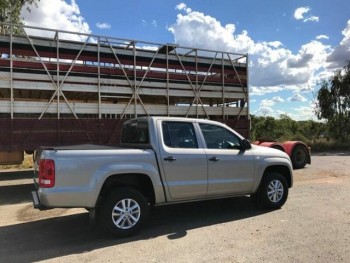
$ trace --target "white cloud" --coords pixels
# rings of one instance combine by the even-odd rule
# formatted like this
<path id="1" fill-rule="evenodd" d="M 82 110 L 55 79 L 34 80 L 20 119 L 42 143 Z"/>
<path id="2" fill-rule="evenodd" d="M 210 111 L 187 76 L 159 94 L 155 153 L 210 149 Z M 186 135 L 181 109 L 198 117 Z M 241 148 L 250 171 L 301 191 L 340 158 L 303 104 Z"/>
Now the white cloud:
<path id="1" fill-rule="evenodd" d="M 258 115 L 262 114 L 263 115 L 272 115 L 274 111 L 273 112 L 272 108 L 268 107 L 260 107 L 258 111 L 255 113 Z"/>
<path id="2" fill-rule="evenodd" d="M 342 40 L 339 45 L 335 47 L 333 51 L 327 58 L 327 62 L 331 65 L 328 67 L 332 69 L 336 68 L 340 68 L 346 65 L 348 62 L 350 58 L 350 20 L 348 20 L 347 23 L 346 27 L 342 32 L 343 36 L 344 36 Z"/>
<path id="3" fill-rule="evenodd" d="M 285 114 L 286 114 L 289 116 L 291 116 L 292 115 L 295 120 L 293 114 L 289 113 L 288 114 L 287 113 L 281 110 L 274 110 L 270 107 L 261 107 L 253 113 L 254 115 L 261 116 L 269 116 L 273 117 L 277 119 L 280 118 L 280 115 Z"/>
<path id="4" fill-rule="evenodd" d="M 284 102 L 284 99 L 279 96 L 276 96 L 272 98 L 272 101 L 276 103 L 279 103 Z"/>
<path id="5" fill-rule="evenodd" d="M 325 35 L 321 34 L 323 35 L 319 35 L 315 38 L 318 40 L 325 39 L 329 39 L 329 36 Z"/>
<path id="6" fill-rule="evenodd" d="M 260 104 L 260 106 L 264 108 L 267 107 L 271 107 L 276 103 L 272 100 L 266 99 L 263 99 Z"/>
<path id="7" fill-rule="evenodd" d="M 300 7 L 296 9 L 294 13 L 294 17 L 296 20 L 300 20 L 304 19 L 304 14 L 308 13 L 310 10 L 310 8 L 308 7 Z"/>
<path id="8" fill-rule="evenodd" d="M 326 45 L 323 44 L 319 41 L 314 40 L 302 46 L 299 51 L 297 55 L 291 55 L 289 59 L 287 61 L 288 68 L 300 69 L 304 68 L 309 69 L 316 69 L 321 67 L 319 66 L 325 66 L 325 62 L 328 55 L 330 51 L 331 51 L 330 46 Z"/>
<path id="9" fill-rule="evenodd" d="M 309 22 L 307 21 L 315 22 L 319 22 L 319 17 L 315 16 L 311 16 L 309 17 L 304 19 L 303 22 Z"/>
<path id="10" fill-rule="evenodd" d="M 260 105 L 260 107 L 271 107 L 275 105 L 277 103 L 279 103 L 284 102 L 284 98 L 283 100 L 280 96 L 276 96 L 271 99 L 265 99 L 261 100 Z"/>
<path id="11" fill-rule="evenodd" d="M 80 13 L 80 9 L 76 3 L 75 0 L 71 0 L 70 4 L 62 0 L 46 0 L 37 2 L 38 8 L 31 8 L 31 12 L 28 12 L 25 5 L 22 9 L 21 15 L 23 18 L 26 25 L 34 26 L 39 27 L 49 28 L 82 33 L 89 34 L 91 33 L 91 31 L 88 24 Z M 60 37 L 63 38 L 75 40 L 82 40 L 87 38 L 84 36 L 80 36 L 76 34 L 61 34 Z M 48 31 L 44 31 L 28 30 L 28 33 L 36 35 L 52 37 L 54 33 Z"/>
<path id="12" fill-rule="evenodd" d="M 309 61 L 313 58 L 314 54 L 310 53 L 308 54 L 300 54 L 293 56 L 292 56 L 287 60 L 287 64 L 289 68 L 299 68 L 308 67 L 308 65 Z"/>
<path id="13" fill-rule="evenodd" d="M 96 25 L 99 29 L 110 29 L 111 27 L 112 26 L 108 23 L 103 22 L 103 23 L 101 22 L 97 22 Z"/>
<path id="14" fill-rule="evenodd" d="M 319 21 L 319 17 L 312 15 L 305 16 L 312 10 L 308 7 L 300 7 L 296 9 L 294 13 L 294 18 L 297 20 L 302 20 L 304 22 L 309 22 L 309 21 L 313 22 L 317 22 Z"/>
<path id="15" fill-rule="evenodd" d="M 195 46 L 199 48 L 205 48 L 221 50 L 234 51 L 241 53 L 245 53 L 254 47 L 254 43 L 248 35 L 248 31 L 243 31 L 239 34 L 235 34 L 235 25 L 231 24 L 223 25 L 217 20 L 200 12 L 193 11 L 183 15 L 178 13 L 176 23 L 170 26 L 168 29 L 174 36 L 176 42 L 186 46 Z"/>
<path id="16" fill-rule="evenodd" d="M 310 70 L 296 68 L 291 70 L 287 65 L 287 60 L 292 56 L 292 52 L 284 47 L 280 41 L 264 42 L 254 42 L 245 30 L 239 33 L 236 32 L 236 28 L 234 24 L 230 24 L 222 25 L 217 19 L 199 12 L 193 11 L 184 15 L 178 14 L 176 23 L 170 26 L 168 30 L 173 34 L 177 43 L 186 46 L 194 46 L 200 48 L 229 51 L 239 53 L 250 53 L 251 75 L 255 77 L 251 79 L 250 84 L 253 86 L 267 86 L 288 85 L 303 84 L 311 78 Z"/>
<path id="17" fill-rule="evenodd" d="M 150 26 L 157 28 L 158 26 L 158 24 L 156 20 L 152 20 L 151 22 L 148 22 L 144 19 L 141 20 L 143 26 L 145 27 Z"/>
<path id="18" fill-rule="evenodd" d="M 232 24 L 223 25 L 215 18 L 196 11 L 187 12 L 184 10 L 187 6 L 181 5 L 178 9 L 180 12 L 175 23 L 171 25 L 168 29 L 174 36 L 176 42 L 181 45 L 209 49 L 226 51 L 240 53 L 249 53 L 250 78 L 251 92 L 252 95 L 261 95 L 280 91 L 282 87 L 293 87 L 300 86 L 313 80 L 320 71 L 327 67 L 326 59 L 331 51 L 330 46 L 325 45 L 316 40 L 307 43 L 302 46 L 297 54 L 286 48 L 280 41 L 262 42 L 257 42 L 252 39 L 247 31 L 236 32 L 236 26 Z"/>
<path id="19" fill-rule="evenodd" d="M 158 25 L 156 20 L 152 20 L 151 24 L 153 27 L 157 27 Z"/>
<path id="20" fill-rule="evenodd" d="M 293 109 L 296 113 L 297 114 L 293 114 L 294 119 L 299 120 L 308 120 L 312 119 L 313 120 L 317 120 L 317 116 L 316 118 L 314 111 L 315 113 L 315 105 L 311 103 L 309 106 L 301 106 L 297 108 L 293 108 Z"/>
<path id="21" fill-rule="evenodd" d="M 250 89 L 250 95 L 253 96 L 262 96 L 266 94 L 275 93 L 280 91 L 284 89 L 283 88 L 278 86 L 272 87 L 261 87 L 251 86 Z"/>
<path id="22" fill-rule="evenodd" d="M 306 102 L 307 100 L 307 99 L 298 93 L 295 93 L 292 97 L 288 98 L 289 101 L 296 102 Z"/>
<path id="23" fill-rule="evenodd" d="M 293 108 L 292 108 L 287 112 L 283 110 L 279 109 L 274 109 L 268 106 L 260 106 L 257 110 L 253 112 L 254 115 L 261 116 L 270 116 L 279 119 L 281 115 L 286 115 L 295 120 L 307 120 L 311 119 L 315 120 L 317 119 L 314 113 L 315 107 L 316 106 L 312 103 L 308 104 L 310 105 L 305 106 L 301 106 Z"/>
<path id="24" fill-rule="evenodd" d="M 342 33 L 346 39 L 349 39 L 350 37 L 350 20 L 348 20 L 347 25 L 347 26 L 342 32 Z"/>
<path id="25" fill-rule="evenodd" d="M 274 41 L 270 42 L 265 43 L 269 46 L 273 47 L 274 48 L 278 48 L 282 46 L 282 43 L 279 41 Z"/>
<path id="26" fill-rule="evenodd" d="M 192 9 L 187 7 L 188 6 L 184 3 L 182 3 L 178 4 L 175 8 L 177 10 L 183 10 L 187 13 L 193 12 L 192 11 Z"/>

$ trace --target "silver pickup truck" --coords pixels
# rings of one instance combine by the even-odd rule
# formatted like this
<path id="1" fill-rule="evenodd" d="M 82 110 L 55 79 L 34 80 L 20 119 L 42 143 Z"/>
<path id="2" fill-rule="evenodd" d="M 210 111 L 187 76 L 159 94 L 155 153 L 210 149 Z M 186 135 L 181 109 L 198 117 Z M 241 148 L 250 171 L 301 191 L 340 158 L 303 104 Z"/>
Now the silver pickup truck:
<path id="1" fill-rule="evenodd" d="M 144 117 L 126 121 L 123 125 L 120 148 L 91 145 L 70 146 L 38 149 L 36 157 L 36 175 L 34 180 L 37 190 L 32 192 L 34 207 L 40 209 L 80 207 L 88 209 L 108 231 L 119 237 L 131 235 L 138 231 L 147 220 L 150 206 L 244 195 L 251 195 L 264 208 L 274 209 L 282 207 L 286 201 L 289 189 L 293 183 L 291 159 L 284 152 L 274 149 L 252 145 L 236 132 L 225 125 L 215 121 L 183 118 L 159 117 Z"/>

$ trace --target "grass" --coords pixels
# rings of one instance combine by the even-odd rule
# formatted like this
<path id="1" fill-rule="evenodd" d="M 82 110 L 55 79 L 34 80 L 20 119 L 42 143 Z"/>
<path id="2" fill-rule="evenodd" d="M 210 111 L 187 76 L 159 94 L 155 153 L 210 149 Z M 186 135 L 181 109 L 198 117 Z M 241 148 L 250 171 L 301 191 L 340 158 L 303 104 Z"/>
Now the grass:
<path id="1" fill-rule="evenodd" d="M 28 169 L 32 169 L 34 167 L 33 160 L 33 155 L 24 154 L 24 162 L 23 160 L 22 164 L 14 165 L 0 165 L 0 170 L 5 170 L 14 169 L 21 170 Z"/>
<path id="2" fill-rule="evenodd" d="M 323 140 L 325 141 L 319 141 L 311 143 L 312 142 L 308 143 L 308 146 L 311 147 L 312 151 L 315 152 L 323 152 L 346 151 L 350 151 L 350 142 L 345 142 L 329 141 Z"/>

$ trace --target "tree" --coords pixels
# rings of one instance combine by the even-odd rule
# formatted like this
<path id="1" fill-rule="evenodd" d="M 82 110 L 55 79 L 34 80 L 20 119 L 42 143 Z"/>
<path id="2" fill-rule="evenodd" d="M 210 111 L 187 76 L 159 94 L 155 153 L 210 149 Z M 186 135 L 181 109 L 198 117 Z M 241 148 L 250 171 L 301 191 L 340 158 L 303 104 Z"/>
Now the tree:
<path id="1" fill-rule="evenodd" d="M 30 11 L 30 7 L 29 6 L 35 4 L 33 5 L 37 6 L 37 3 L 41 0 L 0 0 L 0 22 L 4 22 L 14 24 L 20 24 L 22 23 L 22 19 L 20 15 L 22 9 L 27 3 L 27 10 Z M 8 26 L 2 25 L 1 25 L 0 29 L 0 33 L 8 33 Z"/>
<path id="2" fill-rule="evenodd" d="M 326 119 L 329 129 L 330 136 L 336 140 L 343 142 L 344 141 L 350 141 L 350 61 L 347 66 L 346 66 L 341 70 L 336 71 L 333 76 L 327 81 L 323 81 L 320 89 L 317 96 L 318 103 L 316 111 L 316 114 L 319 119 Z"/>
<path id="3" fill-rule="evenodd" d="M 268 140 L 276 140 L 278 136 L 278 129 L 276 121 L 273 117 L 252 116 L 252 127 L 251 136 L 253 140 L 261 140 L 259 139 Z"/>
<path id="4" fill-rule="evenodd" d="M 289 140 L 297 133 L 299 128 L 296 121 L 292 120 L 287 114 L 281 114 L 277 120 L 278 125 L 280 132 L 280 139 L 284 140 L 285 139 Z"/>
<path id="5" fill-rule="evenodd" d="M 258 116 L 251 115 L 251 140 L 254 141 L 261 139 L 274 140 L 281 142 L 292 140 L 297 140 L 307 142 L 316 142 L 322 136 L 327 134 L 326 124 L 323 122 L 317 122 L 312 120 L 302 121 L 296 121 L 292 119 L 286 114 L 281 114 L 277 120 L 272 117 Z"/>
<path id="6" fill-rule="evenodd" d="M 298 122 L 299 128 L 299 133 L 301 133 L 306 139 L 310 141 L 315 142 L 321 138 L 321 136 L 323 136 L 327 135 L 327 127 L 326 123 L 313 121 L 314 120 L 308 120 L 306 121 L 300 121 Z"/>

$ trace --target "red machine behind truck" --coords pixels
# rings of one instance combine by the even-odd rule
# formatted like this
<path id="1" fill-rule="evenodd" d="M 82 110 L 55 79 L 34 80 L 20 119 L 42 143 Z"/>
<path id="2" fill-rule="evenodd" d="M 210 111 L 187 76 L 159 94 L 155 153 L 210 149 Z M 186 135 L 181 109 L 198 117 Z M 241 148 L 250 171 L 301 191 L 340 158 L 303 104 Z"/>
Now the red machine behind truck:
<path id="1" fill-rule="evenodd" d="M 143 116 L 162 116 L 204 118 L 223 122 L 249 139 L 250 120 L 249 113 L 249 92 L 248 55 L 227 52 L 185 47 L 174 44 L 162 44 L 63 31 L 19 25 L 1 23 L 0 45 L 0 164 L 22 163 L 24 152 L 31 153 L 39 146 L 46 145 L 54 146 L 80 144 L 119 145 L 122 123 L 127 119 Z M 282 144 L 264 142 L 258 144 L 283 150 L 290 155 L 295 168 L 301 168 L 311 161 L 306 145 L 301 142 L 289 142 Z"/>
<path id="2" fill-rule="evenodd" d="M 266 147 L 274 148 L 282 151 L 287 153 L 290 156 L 293 166 L 294 169 L 299 169 L 305 167 L 306 164 L 311 164 L 310 148 L 304 143 L 300 141 L 288 141 L 281 143 L 270 141 L 255 141 L 254 144 Z"/>

